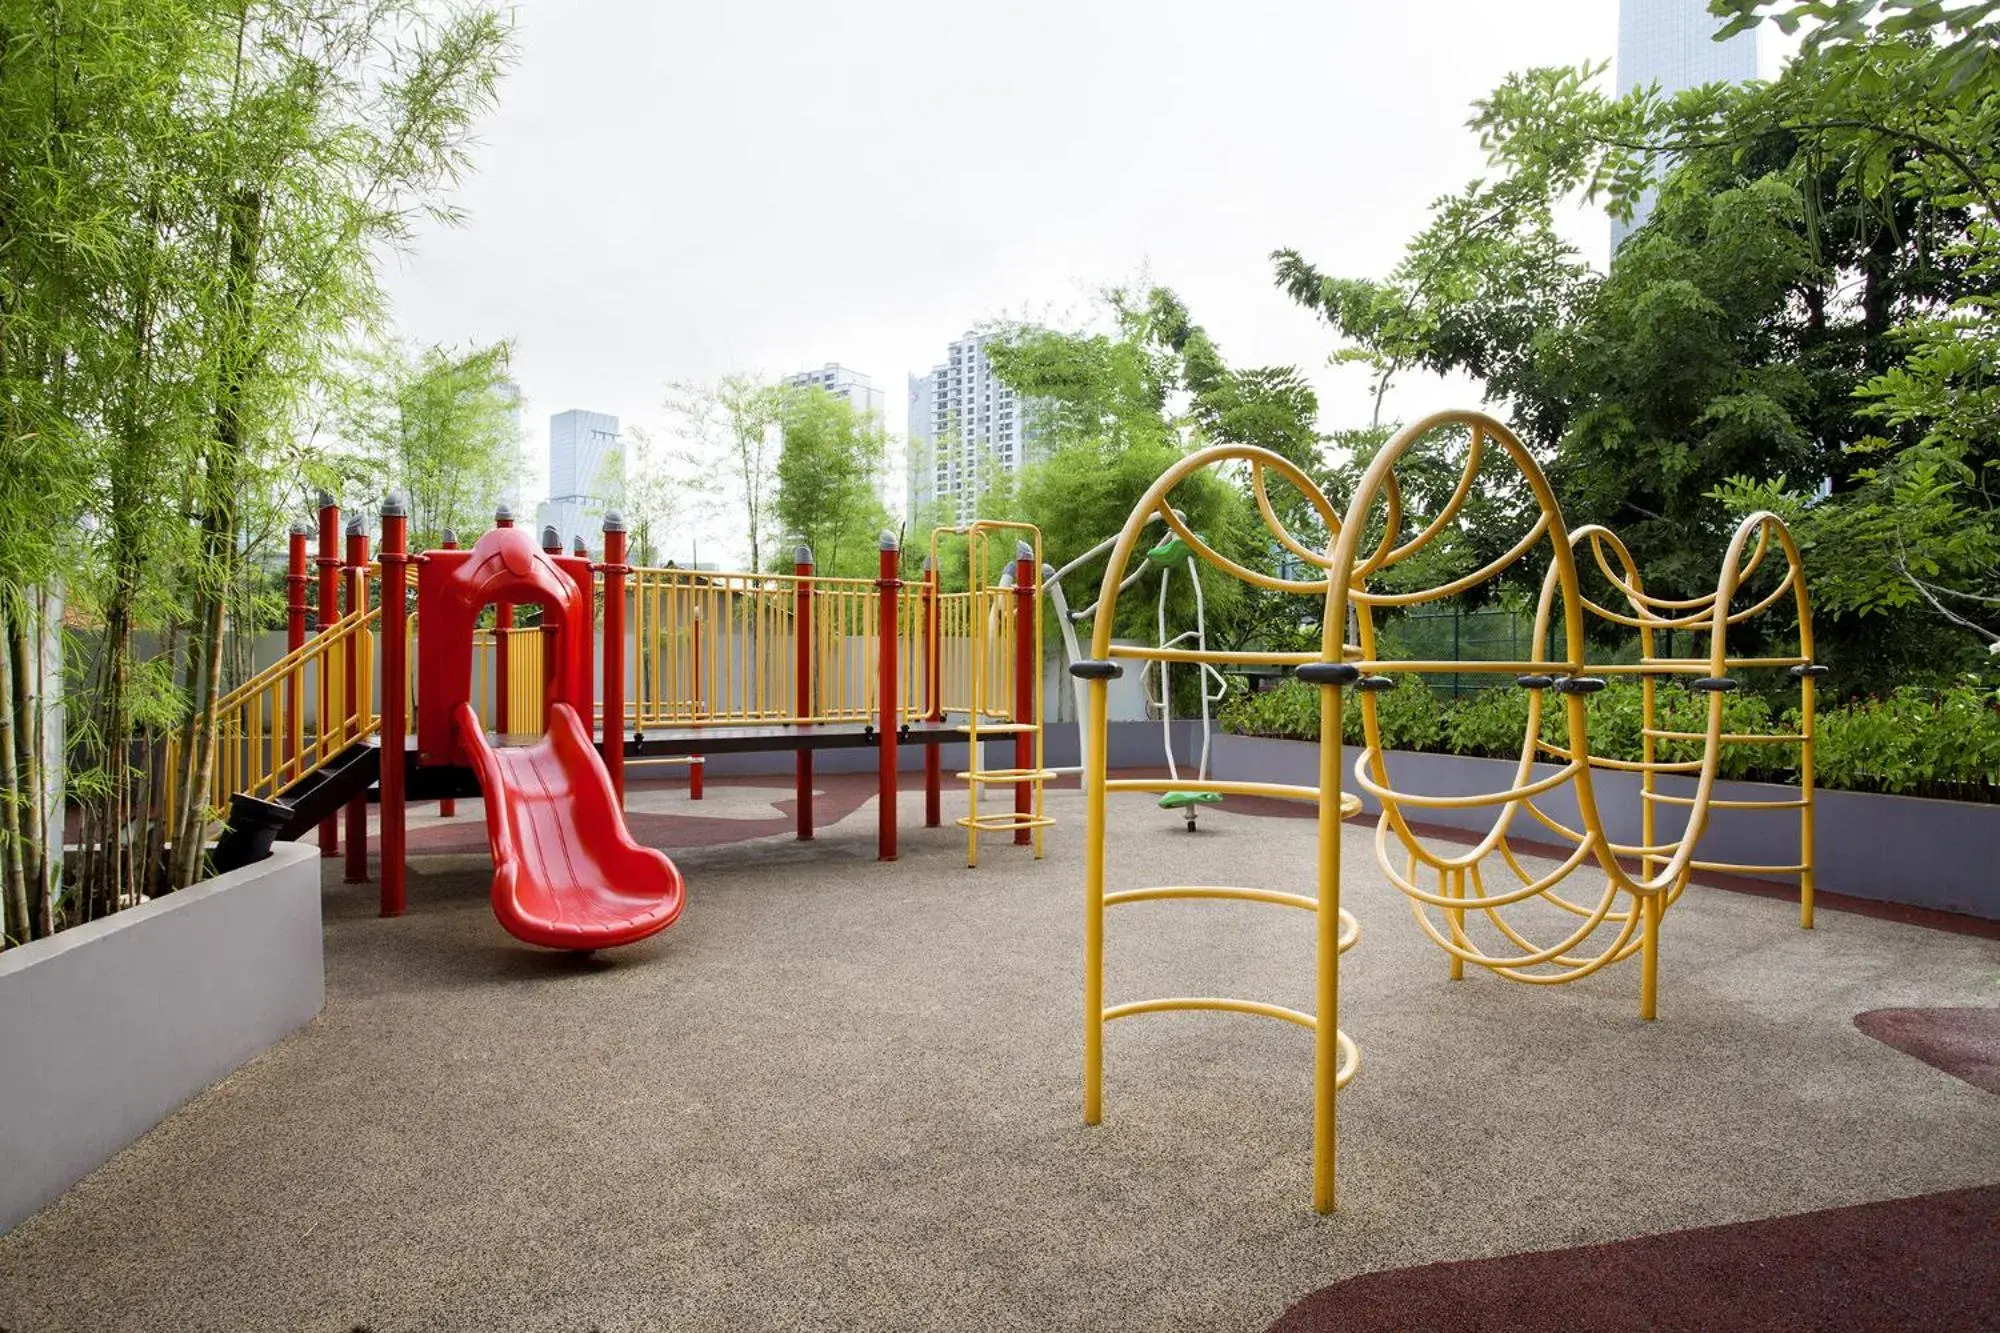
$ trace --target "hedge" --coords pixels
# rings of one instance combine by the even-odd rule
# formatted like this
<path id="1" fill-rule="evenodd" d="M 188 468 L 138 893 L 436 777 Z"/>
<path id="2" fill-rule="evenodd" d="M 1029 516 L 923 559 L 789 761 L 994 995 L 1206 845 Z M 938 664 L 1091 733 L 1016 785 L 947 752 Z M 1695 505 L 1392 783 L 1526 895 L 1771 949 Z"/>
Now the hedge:
<path id="1" fill-rule="evenodd" d="M 1819 787 L 1989 802 L 2000 801 L 2000 691 L 1968 683 L 1940 690 L 1905 686 L 1884 697 L 1817 707 L 1816 777 Z M 1512 686 L 1489 688 L 1453 701 L 1411 681 L 1376 695 L 1384 742 L 1387 748 L 1518 759 L 1528 714 L 1529 692 Z M 1233 698 L 1219 712 L 1224 730 L 1250 736 L 1318 740 L 1319 691 L 1297 681 Z M 1642 688 L 1637 682 L 1616 681 L 1588 700 L 1591 753 L 1624 760 L 1640 759 Z M 1796 782 L 1799 753 L 1796 743 L 1726 744 L 1721 755 L 1721 777 L 1751 781 Z M 1779 710 L 1757 693 L 1724 695 L 1724 729 L 1728 732 L 1795 732 L 1800 728 L 1796 705 Z M 1668 682 L 1657 687 L 1658 710 L 1664 730 L 1703 730 L 1708 698 Z M 1555 745 L 1566 745 L 1564 712 L 1551 695 L 1543 710 L 1542 737 Z M 1360 742 L 1360 697 L 1350 690 L 1345 697 L 1343 739 Z M 1656 757 L 1671 760 L 1698 758 L 1701 743 L 1662 741 Z"/>

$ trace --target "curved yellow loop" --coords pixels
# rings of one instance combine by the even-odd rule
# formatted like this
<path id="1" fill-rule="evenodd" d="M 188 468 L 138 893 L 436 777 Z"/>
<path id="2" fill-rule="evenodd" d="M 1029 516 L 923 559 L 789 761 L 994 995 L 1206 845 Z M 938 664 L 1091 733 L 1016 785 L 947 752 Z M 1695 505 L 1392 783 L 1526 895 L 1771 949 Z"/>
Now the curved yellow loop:
<path id="1" fill-rule="evenodd" d="M 1295 537 L 1278 516 L 1269 498 L 1261 463 L 1253 461 L 1251 465 L 1251 479 L 1254 502 L 1268 530 L 1285 549 L 1316 567 L 1325 568 L 1326 554 L 1311 549 Z M 1316 486 L 1308 497 L 1330 532 L 1337 530 L 1340 517 L 1323 493 Z"/>
<path id="2" fill-rule="evenodd" d="M 1751 514 L 1733 532 L 1712 592 L 1681 600 L 1648 593 L 1629 549 L 1610 530 L 1594 525 L 1568 531 L 1548 481 L 1526 449 L 1504 427 L 1479 413 L 1439 413 L 1399 432 L 1365 470 L 1329 551 L 1322 659 L 1334 661 L 1334 637 L 1353 615 L 1361 671 L 1438 671 L 1457 664 L 1380 660 L 1372 613 L 1457 595 L 1497 575 L 1547 537 L 1549 557 L 1535 606 L 1530 667 L 1551 677 L 1605 673 L 1640 677 L 1644 713 L 1641 759 L 1609 759 L 1592 754 L 1587 694 L 1530 692 L 1520 754 L 1510 784 L 1470 795 L 1425 794 L 1397 788 L 1387 766 L 1376 694 L 1362 695 L 1362 748 L 1354 780 L 1382 804 L 1376 827 L 1376 857 L 1387 878 L 1406 895 L 1419 926 L 1452 960 L 1453 976 L 1468 962 L 1511 980 L 1540 985 L 1576 980 L 1637 954 L 1643 958 L 1641 1014 L 1654 1014 L 1659 921 L 1695 870 L 1712 866 L 1694 855 L 1713 808 L 1800 810 L 1803 853 L 1797 866 L 1757 868 L 1801 873 L 1803 919 L 1810 924 L 1812 680 L 1802 678 L 1803 720 L 1797 733 L 1744 734 L 1724 729 L 1724 702 L 1731 669 L 1812 665 L 1810 617 L 1798 547 L 1780 519 L 1768 513 Z M 1380 593 L 1366 586 L 1371 571 L 1411 557 L 1440 536 L 1459 515 L 1475 481 L 1479 450 L 1486 440 L 1508 454 L 1541 510 L 1525 537 L 1474 573 L 1417 591 Z M 1379 562 L 1362 559 L 1360 519 L 1393 488 L 1396 467 L 1423 436 L 1444 427 L 1464 427 L 1473 441 L 1457 484 L 1439 516 Z M 1754 803 L 1717 801 L 1720 754 L 1727 744 L 1794 741 L 1801 746 L 1802 799 Z M 1701 747 L 1696 760 L 1659 758 L 1657 744 L 1682 734 L 1657 724 L 1659 677 L 1705 674 L 1718 682 L 1708 690 L 1703 726 L 1686 737 Z M 1778 605 L 1789 593 L 1799 610 L 1799 656 L 1730 657 L 1728 631 Z M 1595 778 L 1600 770 L 1636 774 L 1642 788 L 1640 838 L 1612 840 Z M 1497 810 L 1471 847 L 1435 848 L 1410 823 L 1411 814 L 1484 808 Z M 1639 633 L 1639 664 L 1592 668 L 1586 629 L 1593 620 Z M 1510 840 L 1511 829 L 1522 811 L 1568 850 L 1544 872 L 1529 869 Z M 1552 940 L 1537 942 L 1509 911 L 1531 901 L 1545 903 L 1572 921 Z M 1658 656 L 1655 633 L 1676 628 L 1707 635 L 1701 653 L 1687 659 Z M 1584 594 L 1578 557 L 1581 546 L 1624 606 L 1603 604 Z M 1601 891 L 1574 901 L 1561 890 L 1587 864 L 1603 875 Z M 1745 599 L 1744 587 L 1778 553 L 1785 564 L 1771 591 Z M 1514 887 L 1489 891 L 1480 867 L 1496 854 L 1514 875 Z M 1542 739 L 1544 708 L 1561 709 L 1567 738 L 1561 745 Z M 1653 783 L 1671 773 L 1693 781 L 1689 795 L 1657 794 Z M 1685 822 L 1665 834 L 1655 828 L 1658 809 L 1685 811 Z M 1575 803 L 1574 816 L 1550 804 L 1560 795 Z M 1480 922 L 1497 938 L 1492 947 L 1478 941 Z M 1419 867 L 1438 878 L 1435 888 L 1422 883 Z M 1479 664 L 1493 670 L 1516 670 L 1511 664 Z"/>

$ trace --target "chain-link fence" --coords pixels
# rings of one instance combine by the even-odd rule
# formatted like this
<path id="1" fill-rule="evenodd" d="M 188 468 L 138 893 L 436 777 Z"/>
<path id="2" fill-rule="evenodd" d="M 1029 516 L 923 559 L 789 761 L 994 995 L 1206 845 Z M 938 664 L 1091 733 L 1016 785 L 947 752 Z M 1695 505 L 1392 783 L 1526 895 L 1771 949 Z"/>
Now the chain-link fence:
<path id="1" fill-rule="evenodd" d="M 1466 610 L 1455 607 L 1431 607 L 1405 613 L 1380 623 L 1378 636 L 1381 658 L 1439 661 L 1526 661 L 1533 655 L 1534 621 L 1532 614 L 1491 607 Z M 1512 675 L 1471 672 L 1429 677 L 1430 689 L 1456 697 L 1500 684 L 1513 684 Z M 1655 651 L 1663 656 L 1704 651 L 1705 639 L 1688 631 L 1663 631 L 1655 637 Z M 1637 635 L 1627 635 L 1614 647 L 1594 644 L 1590 659 L 1614 664 L 1638 661 Z M 1560 621 L 1552 629 L 1544 656 L 1552 660 L 1563 657 Z"/>
<path id="2" fill-rule="evenodd" d="M 1381 658 L 1439 661 L 1521 661 L 1531 656 L 1534 636 L 1533 616 L 1494 607 L 1466 611 L 1454 606 L 1422 609 L 1402 614 L 1379 627 Z M 1484 673 L 1459 673 L 1429 677 L 1430 689 L 1456 697 L 1501 683 L 1511 683 L 1513 677 Z"/>

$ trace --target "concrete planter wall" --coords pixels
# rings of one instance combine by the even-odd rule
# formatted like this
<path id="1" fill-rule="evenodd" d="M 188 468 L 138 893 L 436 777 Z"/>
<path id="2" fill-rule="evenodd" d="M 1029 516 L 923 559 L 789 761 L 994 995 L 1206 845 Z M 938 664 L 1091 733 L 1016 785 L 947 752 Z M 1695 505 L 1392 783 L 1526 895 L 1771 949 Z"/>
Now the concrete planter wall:
<path id="1" fill-rule="evenodd" d="M 1108 725 L 1110 766 L 1114 768 L 1158 768 L 1164 763 L 1162 727 L 1157 720 L 1144 722 L 1112 722 Z M 782 774 L 794 771 L 794 757 L 789 751 L 709 755 L 704 770 L 711 776 Z M 1051 722 L 1045 726 L 1044 758 L 1049 767 L 1072 768 L 1081 764 L 1076 724 Z M 876 751 L 871 748 L 822 750 L 815 756 L 815 773 L 876 772 Z M 1179 719 L 1173 723 L 1176 759 L 1189 767 L 1199 760 L 1199 722 Z M 942 745 L 942 761 L 949 785 L 956 785 L 948 776 L 966 768 L 967 745 L 959 743 Z M 922 771 L 925 747 L 907 741 L 898 748 L 898 769 L 903 772 Z M 989 764 L 994 767 L 1011 767 L 1013 736 L 1007 735 L 990 742 Z M 685 772 L 685 765 L 667 764 L 643 766 L 627 761 L 632 772 L 670 775 Z M 1218 729 L 1214 742 L 1219 748 L 1225 739 Z"/>
<path id="2" fill-rule="evenodd" d="M 1993 859 L 2000 848 L 2000 806 L 1896 796 L 1822 790 L 1816 794 L 1816 880 L 1819 890 L 2000 920 L 2000 874 Z M 1697 856 L 1702 860 L 1769 866 L 1800 862 L 1798 811 L 1714 810 Z M 1398 751 L 1389 756 L 1391 779 L 1402 790 L 1433 795 L 1463 795 L 1504 790 L 1513 785 L 1514 761 Z M 1220 777 L 1310 785 L 1317 781 L 1317 744 L 1229 735 L 1215 738 L 1215 770 Z M 1639 837 L 1641 801 L 1637 774 L 1602 771 L 1594 775 L 1594 790 L 1614 840 L 1636 843 Z M 1422 811 L 1421 822 L 1482 831 L 1490 827 L 1498 807 Z M 1797 789 L 1764 784 L 1720 781 L 1715 795 L 1734 800 L 1794 800 Z M 1552 818 L 1575 827 L 1579 820 L 1572 786 L 1566 784 L 1536 802 Z M 1656 833 L 1665 840 L 1676 837 L 1685 823 L 1687 808 L 1661 804 Z M 1514 827 L 1526 841 L 1553 841 L 1555 836 L 1523 816 Z M 1691 780 L 1663 777 L 1659 790 L 1676 795 L 1692 794 Z M 1342 774 L 1351 775 L 1358 750 L 1348 746 Z M 1361 793 L 1367 813 L 1379 811 L 1373 798 Z M 1772 875 L 1775 882 L 1796 884 L 1796 877 Z M 1537 765 L 1538 775 L 1555 771 L 1551 766 Z"/>
<path id="3" fill-rule="evenodd" d="M 0 954 L 0 1133 L 0 1232 L 27 1218 L 204 1089 L 317 1014 L 325 998 L 317 847 L 280 843 L 267 860 L 105 919 Z"/>

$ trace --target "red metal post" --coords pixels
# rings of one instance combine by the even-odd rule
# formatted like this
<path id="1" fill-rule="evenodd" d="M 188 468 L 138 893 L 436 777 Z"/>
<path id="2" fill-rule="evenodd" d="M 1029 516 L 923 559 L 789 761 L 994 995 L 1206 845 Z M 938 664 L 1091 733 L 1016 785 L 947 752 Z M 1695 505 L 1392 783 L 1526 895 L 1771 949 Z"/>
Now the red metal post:
<path id="1" fill-rule="evenodd" d="M 340 523 L 338 506 L 330 495 L 321 492 L 318 497 L 319 550 L 316 558 L 319 632 L 325 634 L 339 618 Z M 319 668 L 318 731 L 323 736 L 331 726 L 334 715 L 340 706 L 340 696 L 334 685 L 331 655 L 321 655 Z M 333 858 L 339 854 L 339 817 L 335 813 L 322 821 L 318 831 L 321 858 Z"/>
<path id="2" fill-rule="evenodd" d="M 508 602 L 495 603 L 494 620 L 496 651 L 494 673 L 495 730 L 503 733 L 510 730 L 509 652 L 514 624 L 513 607 Z M 495 528 L 510 528 L 514 526 L 514 517 L 510 508 L 503 505 L 495 513 Z"/>
<path id="3" fill-rule="evenodd" d="M 408 727 L 407 601 L 408 531 L 407 506 L 399 494 L 392 492 L 382 506 L 382 683 L 383 699 L 380 778 L 381 915 L 400 916 L 406 907 L 405 864 L 405 739 Z"/>
<path id="4" fill-rule="evenodd" d="M 291 525 L 288 537 L 287 566 L 287 619 L 286 650 L 288 655 L 297 652 L 305 643 L 308 587 L 308 529 L 302 522 Z M 292 674 L 287 681 L 285 704 L 283 753 L 285 761 L 283 775 L 285 784 L 297 776 L 298 748 L 297 739 L 302 733 L 302 684 L 298 675 Z"/>
<path id="5" fill-rule="evenodd" d="M 624 754 L 625 660 L 625 584 L 628 568 L 626 563 L 628 539 L 626 525 L 618 511 L 609 511 L 603 519 L 604 558 L 600 567 L 603 575 L 603 735 L 602 756 L 619 805 L 623 809 L 625 793 Z"/>
<path id="6" fill-rule="evenodd" d="M 926 556 L 923 584 L 924 633 L 927 718 L 935 723 L 944 717 L 941 693 L 940 631 L 938 623 L 938 591 L 937 570 Z M 926 827 L 940 827 L 942 822 L 941 787 L 941 743 L 931 738 L 925 746 Z"/>
<path id="7" fill-rule="evenodd" d="M 810 546 L 800 543 L 795 552 L 794 574 L 799 580 L 795 585 L 795 716 L 801 719 L 813 716 L 813 600 L 812 577 L 816 568 Z M 795 762 L 797 839 L 810 841 L 814 836 L 814 762 L 812 750 L 802 747 L 797 751 Z"/>
<path id="8" fill-rule="evenodd" d="M 1035 672 L 1039 665 L 1033 653 L 1038 610 L 1036 599 L 1037 574 L 1033 549 L 1025 542 L 1018 542 L 1016 550 L 1015 575 L 1015 678 L 1014 721 L 1018 724 L 1032 724 L 1035 720 L 1034 710 Z M 1023 772 L 1033 768 L 1035 756 L 1034 737 L 1031 732 L 1023 731 L 1015 734 L 1015 767 Z M 1022 781 L 1015 784 L 1015 814 L 1022 821 L 1033 814 L 1033 784 Z M 1014 841 L 1018 846 L 1031 843 L 1031 831 L 1025 827 L 1015 829 Z"/>
<path id="9" fill-rule="evenodd" d="M 367 606 L 366 578 L 368 535 L 361 515 L 350 517 L 346 537 L 345 612 L 350 615 Z M 367 797 L 365 790 L 346 805 L 346 855 L 344 879 L 346 883 L 364 883 L 368 880 Z M 362 678 L 358 635 L 349 638 L 345 650 L 346 689 L 344 702 L 352 724 L 357 732 L 372 702 L 372 682 Z"/>
<path id="10" fill-rule="evenodd" d="M 885 531 L 881 534 L 878 588 L 881 592 L 879 667 L 879 757 L 878 860 L 897 860 L 898 730 L 898 616 L 900 588 L 898 539 L 893 532 Z"/>
<path id="11" fill-rule="evenodd" d="M 696 713 L 701 710 L 703 693 L 701 640 L 702 625 L 700 604 L 693 607 L 691 633 L 691 671 Z M 703 800 L 705 765 L 702 755 L 689 755 L 689 795 L 691 801 Z"/>
<path id="12" fill-rule="evenodd" d="M 543 654 L 542 695 L 536 703 L 537 728 L 546 731 L 546 721 L 551 693 L 559 672 L 554 626 L 549 625 L 546 613 L 542 617 L 540 633 Z M 558 530 L 553 525 L 545 525 L 542 537 L 543 553 L 557 558 L 565 553 Z M 585 726 L 589 727 L 589 719 L 583 719 Z"/>
<path id="13" fill-rule="evenodd" d="M 456 798 L 446 797 L 439 800 L 439 816 L 445 818 L 451 818 L 456 816 Z M 454 550 L 458 548 L 456 536 L 452 529 L 446 527 L 440 535 L 440 548 L 446 550 Z"/>

